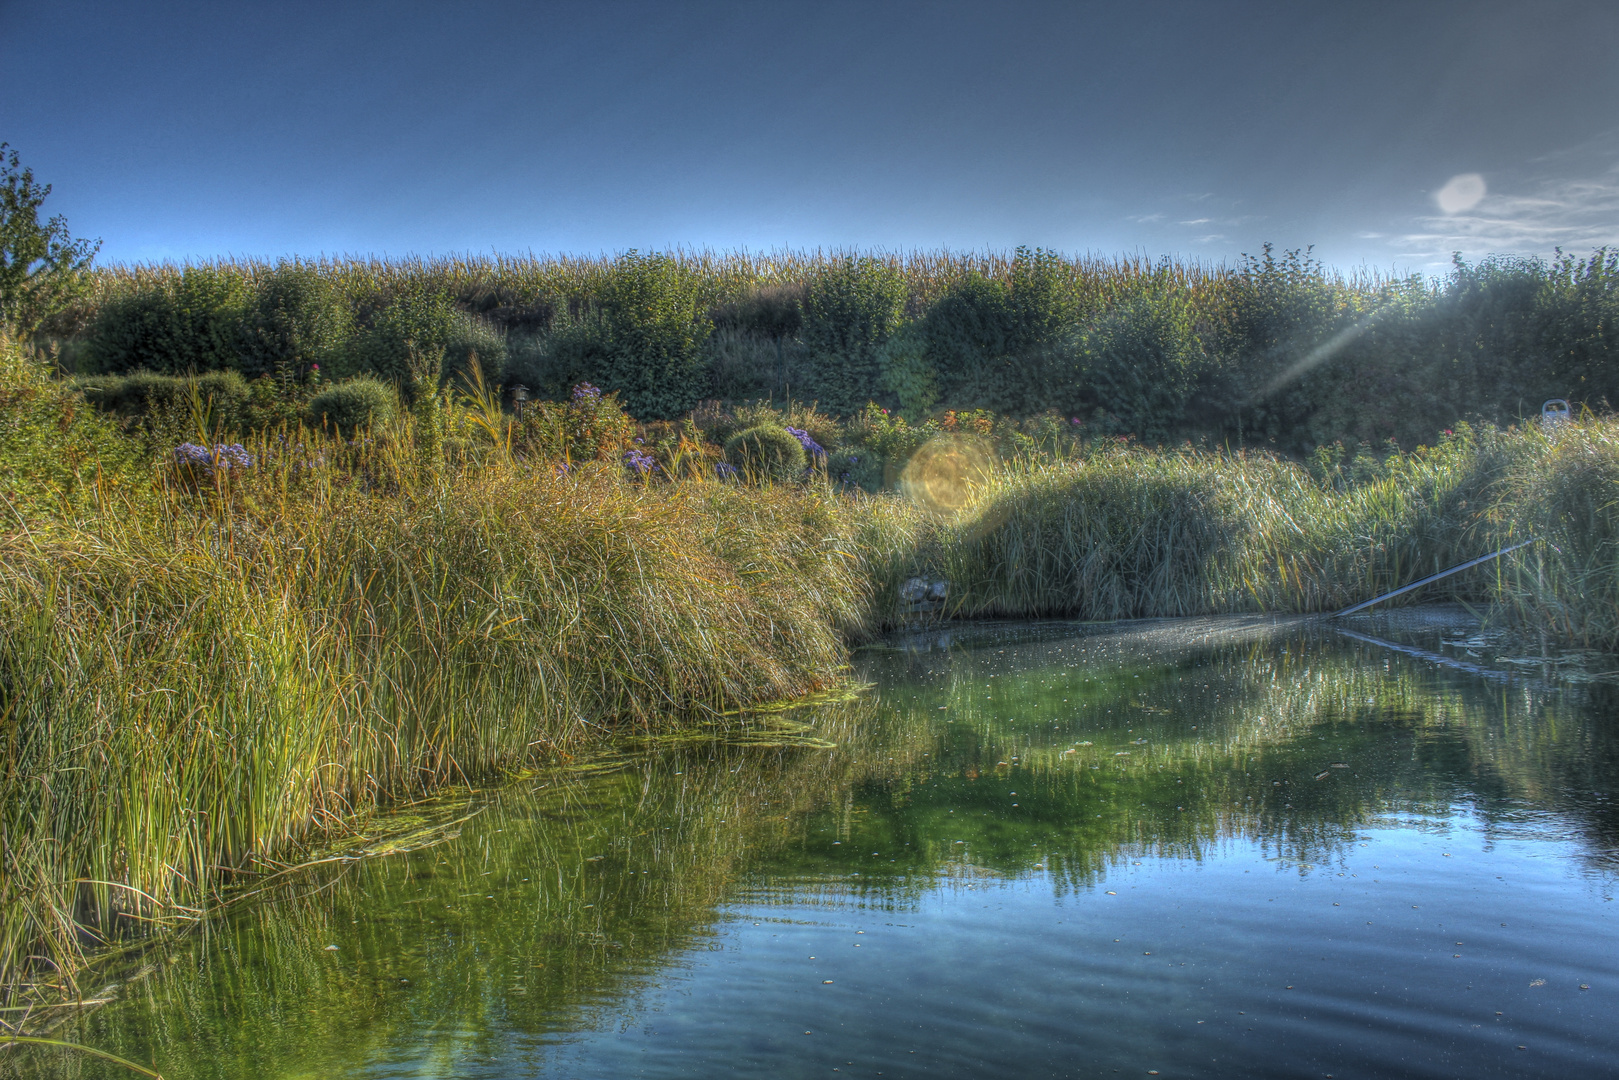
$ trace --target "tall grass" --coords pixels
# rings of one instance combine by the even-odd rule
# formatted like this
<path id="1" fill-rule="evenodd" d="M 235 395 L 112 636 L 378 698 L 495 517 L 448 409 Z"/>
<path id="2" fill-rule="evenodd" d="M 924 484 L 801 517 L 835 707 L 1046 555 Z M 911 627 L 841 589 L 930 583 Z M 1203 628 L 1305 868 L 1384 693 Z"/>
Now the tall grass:
<path id="1" fill-rule="evenodd" d="M 947 612 L 954 617 L 1061 617 L 1101 619 L 1245 612 L 1318 612 L 1339 609 L 1533 533 L 1528 475 L 1566 457 L 1575 444 L 1528 431 L 1468 433 L 1413 454 L 1390 459 L 1381 475 L 1341 486 L 1324 482 L 1301 465 L 1263 454 L 1146 451 L 1123 445 L 1062 460 L 1022 458 L 987 475 L 960 514 L 915 522 L 907 558 L 889 557 L 879 596 L 898 588 L 892 576 L 933 575 L 953 583 Z M 1504 600 L 1503 583 L 1487 571 L 1448 580 L 1422 595 L 1490 603 Z M 1595 425 L 1579 435 L 1604 462 L 1619 462 L 1619 425 Z M 1591 604 L 1598 594 L 1583 588 L 1546 583 L 1533 593 L 1547 603 Z M 1522 562 L 1510 564 L 1512 596 L 1522 588 Z M 1585 497 L 1611 500 L 1619 491 L 1609 480 L 1609 494 Z"/>
<path id="2" fill-rule="evenodd" d="M 313 831 L 389 798 L 568 751 L 596 733 L 685 722 L 759 700 L 796 696 L 831 683 L 845 664 L 844 634 L 860 630 L 864 577 L 854 534 L 825 497 L 793 487 L 751 491 L 704 481 L 649 488 L 603 466 L 558 470 L 507 463 L 451 474 L 416 469 L 407 433 L 392 432 L 400 446 L 336 464 L 347 448 L 306 434 L 302 448 L 280 449 L 271 439 L 250 447 L 261 464 L 253 475 L 193 491 L 171 478 L 152 489 L 100 492 L 81 513 L 0 531 L 0 819 L 5 835 L 5 872 L 0 883 L 0 982 L 72 970 L 79 941 L 112 938 L 128 926 L 196 917 L 222 872 L 270 865 Z"/>

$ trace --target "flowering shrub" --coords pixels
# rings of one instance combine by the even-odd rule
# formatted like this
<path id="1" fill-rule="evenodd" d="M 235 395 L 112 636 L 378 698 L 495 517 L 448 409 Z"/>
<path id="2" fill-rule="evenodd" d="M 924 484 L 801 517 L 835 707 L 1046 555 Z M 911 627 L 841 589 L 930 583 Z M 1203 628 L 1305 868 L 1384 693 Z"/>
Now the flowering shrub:
<path id="1" fill-rule="evenodd" d="M 645 477 L 658 469 L 657 461 L 650 453 L 638 448 L 631 448 L 624 453 L 623 460 L 626 467 L 638 476 Z"/>
<path id="2" fill-rule="evenodd" d="M 824 462 L 828 452 L 814 440 L 805 430 L 786 425 L 785 430 L 790 434 L 797 438 L 807 454 L 817 462 Z"/>
<path id="3" fill-rule="evenodd" d="M 210 486 L 217 477 L 228 475 L 232 469 L 243 470 L 251 468 L 254 464 L 253 458 L 241 444 L 219 444 L 209 447 L 188 442 L 176 447 L 171 458 L 177 479 L 183 486 L 194 489 Z"/>
<path id="4" fill-rule="evenodd" d="M 580 383 L 574 387 L 567 402 L 538 401 L 527 404 L 520 416 L 514 434 L 514 442 L 520 451 L 543 458 L 576 461 L 620 459 L 631 444 L 634 424 L 615 393 L 604 394 L 599 388 L 588 383 Z"/>
<path id="5" fill-rule="evenodd" d="M 211 448 L 191 443 L 184 443 L 173 451 L 176 464 L 189 468 L 204 468 L 210 471 L 228 470 L 232 468 L 246 469 L 253 467 L 254 459 L 241 444 L 216 444 Z"/>

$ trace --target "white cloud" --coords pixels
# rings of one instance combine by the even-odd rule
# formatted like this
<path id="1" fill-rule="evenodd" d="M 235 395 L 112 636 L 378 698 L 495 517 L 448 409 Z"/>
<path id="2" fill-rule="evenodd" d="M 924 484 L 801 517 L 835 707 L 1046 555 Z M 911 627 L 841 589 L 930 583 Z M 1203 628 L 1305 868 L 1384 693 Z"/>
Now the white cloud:
<path id="1" fill-rule="evenodd" d="M 1213 220 L 1209 218 L 1198 218 L 1179 222 L 1179 224 L 1188 226 L 1193 225 L 1208 224 Z"/>
<path id="2" fill-rule="evenodd" d="M 1155 223 L 1165 221 L 1168 216 L 1161 212 L 1151 214 L 1127 216 L 1127 220 L 1140 223 Z"/>

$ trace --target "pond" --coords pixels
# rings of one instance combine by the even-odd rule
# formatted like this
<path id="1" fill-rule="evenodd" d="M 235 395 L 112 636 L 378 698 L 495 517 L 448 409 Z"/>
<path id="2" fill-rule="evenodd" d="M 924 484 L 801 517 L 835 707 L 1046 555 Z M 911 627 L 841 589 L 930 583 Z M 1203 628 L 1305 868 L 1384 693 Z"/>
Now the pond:
<path id="1" fill-rule="evenodd" d="M 475 802 L 428 807 L 446 826 L 410 853 L 320 865 L 283 879 L 206 927 L 150 954 L 116 999 L 56 1033 L 157 1066 L 166 1078 L 849 1077 L 1446 1077 L 1611 1075 L 1619 1056 L 1619 807 L 1619 692 L 1570 665 L 1438 618 L 1332 625 L 1250 619 L 971 627 L 902 636 L 856 654 L 858 694 L 756 719 L 741 736 L 646 741 L 572 771 L 538 776 Z M 132 1074 L 67 1052 L 28 1052 L 8 1064 L 22 1076 L 124 1077 Z"/>

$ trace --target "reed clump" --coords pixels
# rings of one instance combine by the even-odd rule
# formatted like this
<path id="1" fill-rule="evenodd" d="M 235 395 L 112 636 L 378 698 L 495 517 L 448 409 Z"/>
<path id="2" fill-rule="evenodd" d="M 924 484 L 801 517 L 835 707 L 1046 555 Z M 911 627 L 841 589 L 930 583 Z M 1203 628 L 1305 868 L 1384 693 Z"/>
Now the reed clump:
<path id="1" fill-rule="evenodd" d="M 5 832 L 0 985 L 32 980 L 65 988 L 81 947 L 141 926 L 199 917 L 224 875 L 273 867 L 314 833 L 389 799 L 565 753 L 606 732 L 657 728 L 826 687 L 844 669 L 846 636 L 863 627 L 864 570 L 857 535 L 829 497 L 794 485 L 747 489 L 710 480 L 650 486 L 614 463 L 582 463 L 568 470 L 498 456 L 435 471 L 420 469 L 410 427 L 394 426 L 351 444 L 309 432 L 252 440 L 208 467 L 207 448 L 185 476 L 162 460 L 144 478 L 88 491 L 77 508 L 14 503 L 14 526 L 0 531 L 0 817 Z"/>
<path id="2" fill-rule="evenodd" d="M 957 513 L 916 522 L 909 559 L 889 559 L 889 574 L 943 577 L 953 584 L 947 613 L 959 617 L 1056 617 L 1103 619 L 1247 612 L 1315 612 L 1341 609 L 1523 537 L 1528 513 L 1525 472 L 1545 467 L 1552 444 L 1538 429 L 1475 432 L 1463 427 L 1433 447 L 1387 458 L 1357 478 L 1260 453 L 1144 450 L 1121 441 L 1063 457 L 1022 456 L 987 473 Z M 1421 597 L 1462 599 L 1488 605 L 1507 599 L 1501 581 L 1486 572 L 1446 580 Z M 1614 446 L 1619 426 L 1593 423 L 1581 437 Z M 1536 595 L 1568 595 L 1579 605 L 1578 590 L 1565 588 Z"/>

